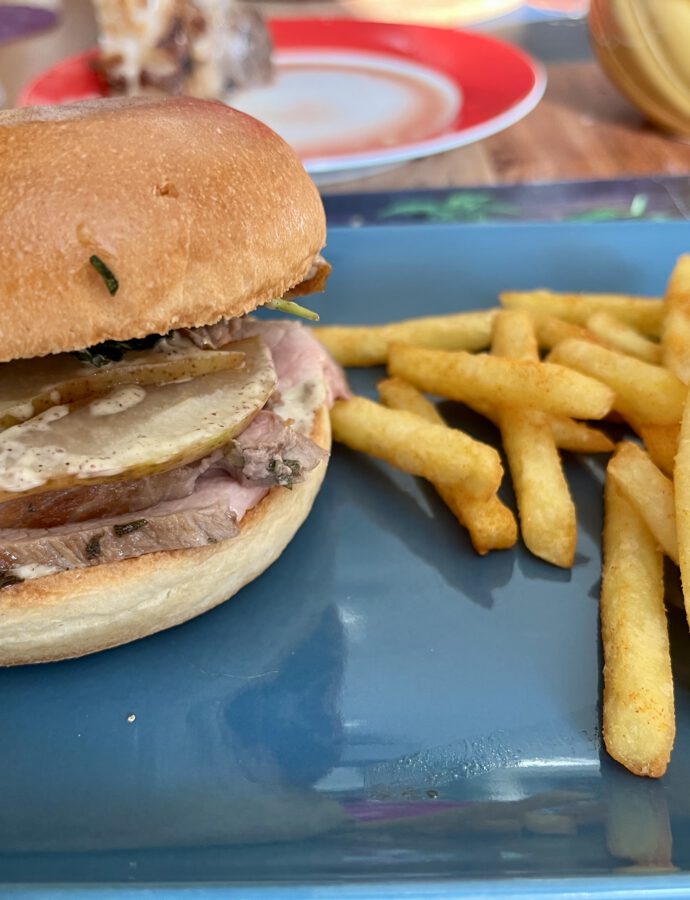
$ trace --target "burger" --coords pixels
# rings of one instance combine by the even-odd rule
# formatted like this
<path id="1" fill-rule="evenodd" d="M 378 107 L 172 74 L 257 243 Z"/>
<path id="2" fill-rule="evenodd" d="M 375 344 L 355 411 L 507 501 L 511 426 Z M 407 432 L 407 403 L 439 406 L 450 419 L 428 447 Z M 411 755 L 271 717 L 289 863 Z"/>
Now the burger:
<path id="1" fill-rule="evenodd" d="M 222 104 L 205 100 L 139 98 L 0 112 L 0 665 L 13 665 L 76 657 L 133 640 L 186 621 L 229 598 L 275 561 L 308 514 L 325 473 L 330 445 L 328 404 L 346 389 L 341 373 L 300 321 L 250 315 L 261 306 L 310 315 L 294 297 L 322 288 L 329 268 L 319 254 L 325 242 L 325 218 L 319 195 L 293 151 L 265 125 Z"/>

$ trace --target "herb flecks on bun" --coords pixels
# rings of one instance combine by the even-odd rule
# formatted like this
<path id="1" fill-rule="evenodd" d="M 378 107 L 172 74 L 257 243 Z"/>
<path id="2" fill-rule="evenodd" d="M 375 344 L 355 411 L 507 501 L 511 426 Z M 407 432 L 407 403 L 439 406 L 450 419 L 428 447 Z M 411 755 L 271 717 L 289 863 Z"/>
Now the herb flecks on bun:
<path id="1" fill-rule="evenodd" d="M 288 319 L 258 319 L 247 315 L 262 305 L 310 316 L 293 298 L 323 287 L 329 268 L 319 255 L 325 241 L 325 220 L 319 195 L 291 148 L 265 126 L 223 104 L 188 99 L 105 101 L 0 113 L 0 463 L 0 664 L 9 665 L 77 656 L 134 639 L 187 620 L 231 596 L 277 558 L 307 515 L 325 472 L 330 442 L 327 405 L 347 390 L 341 372 L 304 327 Z"/>

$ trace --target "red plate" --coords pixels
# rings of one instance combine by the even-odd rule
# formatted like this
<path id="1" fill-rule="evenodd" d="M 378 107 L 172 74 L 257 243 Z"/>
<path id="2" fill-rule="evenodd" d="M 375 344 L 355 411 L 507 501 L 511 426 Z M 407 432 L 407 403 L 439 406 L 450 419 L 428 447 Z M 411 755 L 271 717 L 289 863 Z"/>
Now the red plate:
<path id="1" fill-rule="evenodd" d="M 518 121 L 537 104 L 545 89 L 545 76 L 540 66 L 522 51 L 482 34 L 423 26 L 375 23 L 362 20 L 275 20 L 271 25 L 276 47 L 277 77 L 271 87 L 234 94 L 232 104 L 266 121 L 296 147 L 311 174 L 323 182 L 369 173 L 382 167 L 461 146 L 491 135 Z M 19 105 L 39 105 L 60 103 L 104 95 L 104 87 L 92 67 L 95 51 L 64 61 L 39 76 L 24 89 Z"/>

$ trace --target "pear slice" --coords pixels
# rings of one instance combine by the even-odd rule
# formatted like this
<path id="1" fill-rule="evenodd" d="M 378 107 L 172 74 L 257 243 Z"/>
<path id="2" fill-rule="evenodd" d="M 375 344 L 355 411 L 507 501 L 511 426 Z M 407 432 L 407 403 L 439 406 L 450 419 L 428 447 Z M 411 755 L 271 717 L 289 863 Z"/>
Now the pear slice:
<path id="1" fill-rule="evenodd" d="M 105 394 L 118 384 L 162 384 L 243 366 L 244 360 L 242 353 L 235 350 L 202 350 L 186 339 L 176 335 L 174 340 L 163 339 L 154 348 L 144 351 L 124 352 L 122 360 L 111 362 L 99 368 L 89 363 L 82 362 L 71 354 L 61 354 L 38 359 L 20 360 L 0 364 L 0 430 L 25 421 L 55 405 L 76 402 L 86 398 Z"/>
<path id="2" fill-rule="evenodd" d="M 82 403 L 54 406 L 28 421 L 13 426 L 0 433 L 0 502 L 25 494 L 123 479 L 136 479 L 191 462 L 224 445 L 247 426 L 275 389 L 277 380 L 269 350 L 258 337 L 234 343 L 235 350 L 244 353 L 244 367 L 211 373 L 176 383 L 146 385 L 130 384 L 118 386 L 108 395 Z"/>

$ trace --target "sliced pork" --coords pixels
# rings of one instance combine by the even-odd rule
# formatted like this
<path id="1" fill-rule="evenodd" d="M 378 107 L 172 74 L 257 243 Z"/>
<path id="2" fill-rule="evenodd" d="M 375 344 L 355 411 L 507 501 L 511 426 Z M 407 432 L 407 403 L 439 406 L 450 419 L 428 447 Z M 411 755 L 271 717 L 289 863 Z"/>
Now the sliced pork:
<path id="1" fill-rule="evenodd" d="M 5 574 L 22 576 L 22 567 L 36 567 L 57 571 L 112 562 L 153 552 L 203 546 L 233 537 L 238 532 L 237 513 L 233 506 L 233 479 L 221 471 L 216 470 L 199 479 L 193 493 L 182 499 L 164 502 L 132 516 L 121 516 L 45 529 L 4 529 L 0 551 L 0 566 Z"/>
<path id="2" fill-rule="evenodd" d="M 289 427 L 281 417 L 272 412 L 265 410 L 258 414 L 250 425 L 225 451 L 224 460 L 229 472 L 242 482 L 269 486 L 275 484 L 289 487 L 304 480 L 304 474 L 315 468 L 318 463 L 327 457 L 327 453 L 308 438 Z"/>
<path id="3" fill-rule="evenodd" d="M 278 388 L 268 405 L 231 444 L 192 464 L 145 478 L 31 495 L 0 504 L 0 587 L 63 570 L 97 565 L 157 551 L 199 547 L 233 537 L 243 516 L 267 494 L 273 484 L 291 487 L 328 455 L 309 438 L 315 412 L 330 395 L 348 395 L 343 375 L 304 326 L 289 322 L 245 320 L 240 326 L 227 324 L 194 330 L 195 340 L 206 346 L 222 346 L 231 339 L 260 335 L 270 348 L 278 376 Z"/>
<path id="4" fill-rule="evenodd" d="M 49 528 L 70 523 L 129 513 L 155 506 L 160 503 L 185 497 L 192 493 L 197 480 L 222 454 L 217 453 L 194 463 L 140 479 L 99 484 L 28 495 L 0 504 L 0 528 Z"/>
<path id="5" fill-rule="evenodd" d="M 240 319 L 222 320 L 214 325 L 192 329 L 185 332 L 196 345 L 204 349 L 218 349 L 233 341 L 258 335 L 266 342 L 271 352 L 278 377 L 280 394 L 284 395 L 296 386 L 323 382 L 325 376 L 326 394 L 322 402 L 332 403 L 335 399 L 349 397 L 350 393 L 344 373 L 326 350 L 314 337 L 310 330 L 297 322 L 283 319 L 263 320 L 246 316 Z"/>

